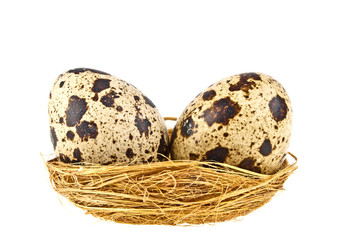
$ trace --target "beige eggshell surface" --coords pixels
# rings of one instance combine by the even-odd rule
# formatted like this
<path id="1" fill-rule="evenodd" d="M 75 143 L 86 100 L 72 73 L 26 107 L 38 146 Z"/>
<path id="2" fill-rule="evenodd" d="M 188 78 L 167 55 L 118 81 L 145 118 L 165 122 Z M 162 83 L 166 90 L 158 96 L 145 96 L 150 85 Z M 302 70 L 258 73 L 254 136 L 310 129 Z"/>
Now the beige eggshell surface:
<path id="1" fill-rule="evenodd" d="M 209 160 L 229 164 L 260 173 L 272 174 L 279 170 L 284 160 L 290 141 L 292 122 L 292 110 L 290 100 L 285 90 L 281 84 L 268 75 L 251 72 L 232 76 L 224 79 L 212 85 L 200 94 L 188 105 L 179 118 L 174 128 L 171 140 L 171 159 L 189 159 L 202 161 Z"/>
<path id="2" fill-rule="evenodd" d="M 160 154 L 168 156 L 168 134 L 164 121 L 153 103 L 140 91 L 132 85 L 109 74 L 97 70 L 82 68 L 77 68 L 60 75 L 53 85 L 50 95 L 48 108 L 50 125 L 50 134 L 56 155 L 63 161 L 68 163 L 81 161 L 94 163 L 107 164 L 118 162 L 123 162 L 132 164 L 164 160 Z"/>

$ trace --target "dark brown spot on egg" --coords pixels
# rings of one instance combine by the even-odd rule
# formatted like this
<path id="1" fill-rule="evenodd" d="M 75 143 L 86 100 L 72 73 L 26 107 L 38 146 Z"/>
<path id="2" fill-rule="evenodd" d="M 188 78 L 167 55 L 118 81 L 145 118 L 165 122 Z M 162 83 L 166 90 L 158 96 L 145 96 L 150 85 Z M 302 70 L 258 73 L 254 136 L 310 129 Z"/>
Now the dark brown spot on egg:
<path id="1" fill-rule="evenodd" d="M 86 141 L 88 141 L 89 138 L 93 138 L 94 139 L 97 137 L 98 133 L 97 125 L 93 122 L 83 121 L 81 124 L 76 126 L 76 131 L 79 136 L 80 136 L 81 140 Z"/>
<path id="2" fill-rule="evenodd" d="M 258 166 L 256 166 L 256 159 L 252 158 L 253 157 L 249 157 L 247 158 L 246 158 L 242 161 L 240 163 L 238 166 L 238 167 L 251 171 L 258 173 L 261 173 L 261 168 Z"/>
<path id="3" fill-rule="evenodd" d="M 117 161 L 117 156 L 116 155 L 112 155 L 109 157 L 113 160 L 109 162 L 102 165 L 108 165 L 113 163 Z"/>
<path id="4" fill-rule="evenodd" d="M 114 99 L 119 98 L 119 97 L 116 92 L 112 91 L 111 92 L 101 98 L 100 101 L 104 106 L 108 107 L 112 107 L 114 104 Z"/>
<path id="5" fill-rule="evenodd" d="M 65 163 L 71 163 L 71 161 L 69 157 L 65 155 L 60 153 L 59 156 L 60 161 L 64 162 Z"/>
<path id="6" fill-rule="evenodd" d="M 230 86 L 229 90 L 232 91 L 238 91 L 240 90 L 246 93 L 250 92 L 248 91 L 254 88 L 256 84 L 255 82 L 249 82 L 247 81 L 243 82 L 242 79 L 237 83 L 235 84 Z M 246 97 L 248 97 L 247 95 Z"/>
<path id="7" fill-rule="evenodd" d="M 61 124 L 65 123 L 64 122 L 64 121 L 63 117 L 60 117 L 59 122 Z"/>
<path id="8" fill-rule="evenodd" d="M 250 72 L 246 73 L 240 74 L 240 80 L 246 81 L 246 80 L 250 79 L 257 80 L 261 80 L 261 78 L 259 74 L 254 72 Z"/>
<path id="9" fill-rule="evenodd" d="M 92 99 L 94 101 L 98 101 L 99 97 L 98 98 L 98 93 L 95 93 Z"/>
<path id="10" fill-rule="evenodd" d="M 274 97 L 273 97 L 269 103 L 269 108 L 273 116 L 274 120 L 278 122 L 281 121 L 286 118 L 288 110 L 288 107 L 285 100 L 278 95 Z"/>
<path id="11" fill-rule="evenodd" d="M 60 88 L 62 88 L 65 82 L 66 81 L 61 81 L 59 85 Z"/>
<path id="12" fill-rule="evenodd" d="M 181 127 L 181 135 L 185 137 L 190 137 L 194 132 L 193 133 L 194 126 L 194 122 L 192 118 L 193 117 L 188 117 L 182 122 Z"/>
<path id="13" fill-rule="evenodd" d="M 93 73 L 101 74 L 106 75 L 111 75 L 105 72 L 93 69 L 87 68 L 76 68 L 71 70 L 70 70 L 66 73 L 71 73 L 78 74 L 84 72 L 89 71 Z"/>
<path id="14" fill-rule="evenodd" d="M 73 140 L 75 136 L 74 132 L 73 132 L 69 130 L 66 135 L 69 140 Z"/>
<path id="15" fill-rule="evenodd" d="M 204 93 L 202 98 L 206 101 L 211 100 L 216 96 L 216 92 L 214 90 L 210 90 L 208 91 L 207 91 Z"/>
<path id="16" fill-rule="evenodd" d="M 260 147 L 259 151 L 263 156 L 267 156 L 271 154 L 272 150 L 272 146 L 270 141 L 269 139 L 265 139 L 261 146 Z"/>
<path id="17" fill-rule="evenodd" d="M 199 154 L 191 153 L 189 155 L 189 159 L 192 160 L 197 160 L 199 158 Z"/>
<path id="18" fill-rule="evenodd" d="M 75 150 L 74 148 L 73 155 L 75 159 L 76 157 L 76 161 L 73 162 L 78 162 L 82 161 L 82 159 L 81 155 L 82 155 L 80 150 L 81 149 L 77 148 Z"/>
<path id="19" fill-rule="evenodd" d="M 152 101 L 147 97 L 143 95 L 143 97 L 146 103 L 151 106 L 151 107 L 156 108 L 156 107 Z"/>
<path id="20" fill-rule="evenodd" d="M 229 152 L 228 148 L 222 147 L 218 147 L 216 148 L 211 150 L 207 152 L 206 153 L 206 159 L 204 160 L 213 160 L 222 163 L 224 163 Z"/>
<path id="21" fill-rule="evenodd" d="M 81 98 L 80 98 L 77 96 L 74 95 L 69 98 L 69 102 L 68 107 L 66 111 L 66 123 L 68 127 L 74 126 L 79 123 L 83 116 L 86 112 L 88 108 L 85 99 Z"/>
<path id="22" fill-rule="evenodd" d="M 132 140 L 133 140 L 133 137 L 131 133 L 129 135 L 129 139 Z"/>
<path id="23" fill-rule="evenodd" d="M 167 158 L 169 153 L 169 148 L 167 143 L 164 138 L 164 135 L 161 135 L 161 136 L 158 148 L 157 153 L 160 153 L 157 156 L 158 159 L 160 160 L 164 160 L 166 156 Z M 161 154 L 163 155 L 160 155 Z"/>
<path id="24" fill-rule="evenodd" d="M 226 132 L 222 135 L 225 137 L 228 137 L 229 134 Z"/>
<path id="25" fill-rule="evenodd" d="M 224 98 L 214 102 L 212 106 L 208 109 L 204 111 L 203 115 L 200 117 L 203 117 L 208 126 L 212 126 L 214 122 L 215 123 L 219 123 L 224 125 L 228 125 L 229 120 L 233 118 L 238 114 L 241 109 L 240 105 L 237 103 L 233 101 L 228 97 Z"/>
<path id="26" fill-rule="evenodd" d="M 111 155 L 110 158 L 113 160 L 103 163 L 100 164 L 103 165 L 110 165 L 114 163 L 115 162 L 116 162 L 115 156 L 116 157 L 115 155 Z"/>
<path id="27" fill-rule="evenodd" d="M 242 91 L 246 93 L 247 93 L 256 86 L 256 83 L 252 80 L 261 80 L 260 76 L 258 74 L 254 73 L 243 73 L 245 74 L 240 74 L 240 79 L 237 83 L 230 86 L 229 89 L 231 91 Z M 250 96 L 246 95 L 244 96 L 247 98 Z"/>
<path id="28" fill-rule="evenodd" d="M 135 155 L 132 148 L 128 148 L 126 151 L 126 156 L 131 159 L 136 155 L 136 153 Z"/>
<path id="29" fill-rule="evenodd" d="M 52 127 L 50 127 L 50 138 L 53 145 L 54 150 L 56 149 L 58 138 L 57 140 L 57 136 L 54 128 Z"/>
<path id="30" fill-rule="evenodd" d="M 96 93 L 98 93 L 104 90 L 109 88 L 110 86 L 110 84 L 111 80 L 107 79 L 97 79 L 96 81 L 95 79 L 93 86 L 91 90 Z"/>
<path id="31" fill-rule="evenodd" d="M 150 122 L 147 118 L 143 119 L 139 118 L 141 117 L 136 116 L 135 121 L 135 125 L 140 133 L 142 137 L 143 133 L 148 139 L 149 131 L 150 126 L 151 128 L 151 124 Z"/>
<path id="32" fill-rule="evenodd" d="M 116 109 L 117 111 L 122 112 L 123 110 L 124 109 L 120 106 L 117 106 Z"/>
<path id="33" fill-rule="evenodd" d="M 140 100 L 139 96 L 136 96 L 135 94 L 134 98 L 137 102 L 138 101 Z"/>

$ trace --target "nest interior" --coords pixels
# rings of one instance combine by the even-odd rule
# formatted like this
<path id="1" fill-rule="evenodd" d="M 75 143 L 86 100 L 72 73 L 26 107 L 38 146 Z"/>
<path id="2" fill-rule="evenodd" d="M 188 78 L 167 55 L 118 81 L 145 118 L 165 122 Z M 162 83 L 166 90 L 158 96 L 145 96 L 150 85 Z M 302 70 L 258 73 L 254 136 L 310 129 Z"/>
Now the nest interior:
<path id="1" fill-rule="evenodd" d="M 226 164 L 185 160 L 171 160 L 146 164 L 125 166 L 121 165 L 101 165 L 84 163 L 72 164 L 63 163 L 56 158 L 45 163 L 50 175 L 50 180 L 55 191 L 65 197 L 75 205 L 90 214 L 100 219 L 129 224 L 142 224 L 169 225 L 214 223 L 231 220 L 249 213 L 266 204 L 278 191 L 282 190 L 285 182 L 288 178 L 297 168 L 296 163 L 288 164 L 286 160 L 283 167 L 276 173 L 272 175 L 260 174 Z M 295 155 L 288 154 L 296 159 Z"/>

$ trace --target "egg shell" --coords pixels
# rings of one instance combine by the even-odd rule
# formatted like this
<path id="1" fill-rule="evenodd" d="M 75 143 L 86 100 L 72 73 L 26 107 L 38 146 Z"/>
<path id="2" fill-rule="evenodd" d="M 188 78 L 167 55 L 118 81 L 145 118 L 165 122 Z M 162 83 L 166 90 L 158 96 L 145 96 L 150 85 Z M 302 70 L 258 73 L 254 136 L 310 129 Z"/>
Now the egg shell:
<path id="1" fill-rule="evenodd" d="M 93 69 L 77 68 L 60 75 L 53 85 L 49 98 L 48 108 L 50 125 L 50 134 L 55 153 L 63 162 L 85 162 L 105 164 L 120 162 L 132 164 L 159 161 L 165 159 L 160 154 L 168 156 L 168 134 L 164 121 L 153 102 L 140 91 L 132 85 L 107 73 Z"/>
<path id="2" fill-rule="evenodd" d="M 171 142 L 171 159 L 187 159 L 203 161 L 215 161 L 229 164 L 260 173 L 272 174 L 279 170 L 283 163 L 290 139 L 292 124 L 292 111 L 290 99 L 281 84 L 268 75 L 251 72 L 236 75 L 223 79 L 212 85 L 198 95 L 186 108 L 178 119 L 172 133 Z"/>

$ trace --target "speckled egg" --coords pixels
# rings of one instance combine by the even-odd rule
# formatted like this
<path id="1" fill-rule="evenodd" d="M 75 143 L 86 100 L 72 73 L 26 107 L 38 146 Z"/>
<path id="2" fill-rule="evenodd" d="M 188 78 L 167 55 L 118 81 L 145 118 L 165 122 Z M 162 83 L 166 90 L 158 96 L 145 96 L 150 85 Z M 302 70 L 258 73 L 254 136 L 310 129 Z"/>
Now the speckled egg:
<path id="1" fill-rule="evenodd" d="M 252 72 L 232 76 L 224 79 L 212 85 L 196 97 L 186 108 L 178 119 L 174 128 L 171 140 L 171 153 L 172 159 L 187 159 L 203 161 L 209 160 L 229 164 L 260 173 L 272 174 L 279 170 L 283 163 L 290 141 L 292 122 L 292 110 L 290 100 L 285 90 L 281 84 L 268 75 Z"/>
<path id="2" fill-rule="evenodd" d="M 53 85 L 50 95 L 48 108 L 50 125 L 50 134 L 55 153 L 63 162 L 72 163 L 81 161 L 94 163 L 107 164 L 122 162 L 132 164 L 164 160 L 162 155 L 168 156 L 168 134 L 164 121 L 152 101 L 134 86 L 107 73 L 93 69 L 77 68 L 60 75 Z"/>

